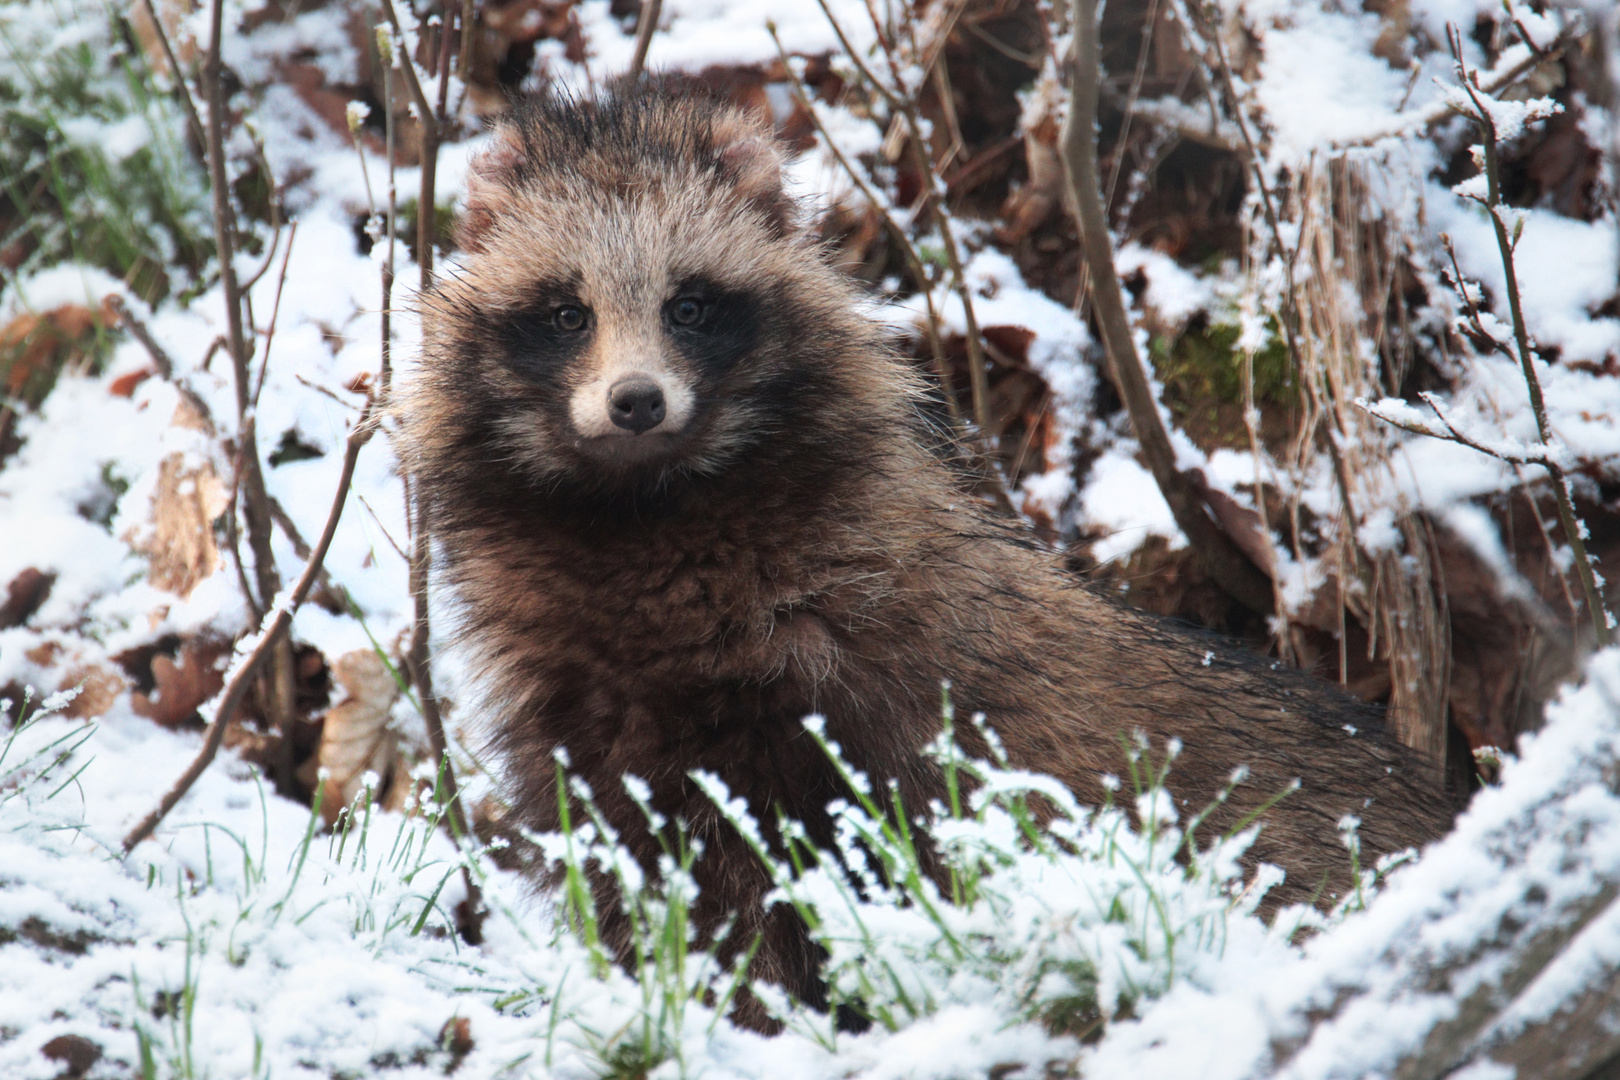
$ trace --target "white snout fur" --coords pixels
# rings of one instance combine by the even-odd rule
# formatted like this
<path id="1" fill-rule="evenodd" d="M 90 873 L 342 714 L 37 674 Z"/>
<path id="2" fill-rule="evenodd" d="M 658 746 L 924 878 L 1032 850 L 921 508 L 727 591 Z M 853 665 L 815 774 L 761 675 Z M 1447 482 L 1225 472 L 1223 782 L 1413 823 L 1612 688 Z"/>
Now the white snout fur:
<path id="1" fill-rule="evenodd" d="M 594 371 L 591 378 L 573 392 L 569 407 L 570 418 L 577 432 L 584 437 L 632 437 L 631 432 L 614 424 L 611 419 L 609 393 L 612 387 L 623 379 L 633 377 L 647 378 L 657 384 L 663 393 L 665 401 L 665 417 L 661 423 L 644 434 L 675 434 L 683 430 L 691 418 L 695 402 L 693 389 L 686 379 L 660 365 L 628 359 L 622 363 L 605 363 Z"/>

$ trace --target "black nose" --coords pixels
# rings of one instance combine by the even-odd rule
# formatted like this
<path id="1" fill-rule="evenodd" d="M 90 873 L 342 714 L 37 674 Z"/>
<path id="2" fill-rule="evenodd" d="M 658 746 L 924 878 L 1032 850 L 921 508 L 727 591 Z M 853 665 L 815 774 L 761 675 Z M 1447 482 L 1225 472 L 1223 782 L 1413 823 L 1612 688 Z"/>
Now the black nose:
<path id="1" fill-rule="evenodd" d="M 666 409 L 664 394 L 658 384 L 644 377 L 630 377 L 615 383 L 609 391 L 609 411 L 612 422 L 617 426 L 638 435 L 658 426 L 665 419 Z"/>

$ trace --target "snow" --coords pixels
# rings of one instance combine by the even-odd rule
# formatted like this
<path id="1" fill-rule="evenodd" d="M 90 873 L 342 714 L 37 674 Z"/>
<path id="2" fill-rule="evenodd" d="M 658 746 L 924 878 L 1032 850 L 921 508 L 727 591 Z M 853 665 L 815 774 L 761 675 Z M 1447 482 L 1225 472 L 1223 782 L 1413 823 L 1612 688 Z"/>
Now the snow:
<path id="1" fill-rule="evenodd" d="M 788 1032 L 771 1039 L 738 1029 L 689 1000 L 651 1076 L 947 1079 L 1076 1062 L 1089 1079 L 1387 1076 L 1469 989 L 1500 975 L 1501 953 L 1476 948 L 1514 920 L 1520 937 L 1552 924 L 1620 876 L 1620 804 L 1611 770 L 1620 742 L 1620 649 L 1599 653 L 1448 837 L 1393 874 L 1364 910 L 1317 922 L 1303 946 L 1251 914 L 1263 887 L 1241 890 L 1234 843 L 1187 873 L 1109 808 L 1064 818 L 1070 859 L 1022 849 L 1005 804 L 981 804 L 982 818 L 939 826 L 955 857 L 1000 859 L 977 909 L 951 907 L 945 929 L 985 946 L 970 962 L 947 955 L 941 926 L 881 882 L 856 903 L 835 874 L 782 883 L 825 905 L 832 980 L 899 1019 L 860 1036 L 831 1032 L 825 1019 L 786 1007 Z M 594 958 L 527 882 L 455 847 L 425 819 L 375 810 L 364 836 L 309 835 L 310 810 L 277 797 L 227 748 L 150 842 L 124 857 L 117 840 L 199 748 L 198 733 L 168 731 L 135 714 L 127 686 L 95 709 L 94 724 L 57 714 L 24 727 L 0 759 L 0 1075 L 44 1079 L 60 1072 L 38 1049 L 56 1035 L 83 1034 L 106 1052 L 96 1076 L 135 1070 L 145 1043 L 162 1069 L 186 1059 L 213 1076 L 440 1075 L 454 1063 L 440 1036 L 449 1020 L 467 1020 L 474 1045 L 454 1075 L 599 1077 L 644 1015 L 647 987 Z M 20 418 L 23 446 L 0 474 L 0 585 L 30 567 L 57 575 L 49 599 L 24 628 L 0 629 L 0 683 L 57 687 L 68 670 L 112 669 L 112 655 L 167 634 L 236 636 L 253 624 L 229 559 L 182 598 L 152 586 L 131 542 L 150 532 L 161 465 L 168 456 L 230 476 L 221 440 L 240 433 L 227 359 L 201 360 L 226 325 L 220 289 L 150 310 L 107 273 L 67 262 L 6 274 L 0 320 L 119 295 L 173 356 L 181 382 L 208 406 L 215 436 L 175 422 L 180 389 L 155 376 L 117 397 L 113 380 L 153 366 L 140 344 L 121 336 L 101 376 L 67 372 L 38 413 Z M 264 391 L 253 413 L 263 454 L 289 431 L 322 456 L 265 470 L 268 487 L 307 541 L 325 521 L 344 440 L 363 399 L 346 388 L 380 364 L 380 247 L 358 254 L 352 221 L 370 207 L 353 145 L 270 77 L 289 54 L 344 83 L 357 61 L 338 3 L 228 39 L 227 62 L 249 87 L 242 99 L 279 177 L 297 220 Z M 1504 276 L 1489 217 L 1435 179 L 1439 150 L 1415 135 L 1448 99 L 1449 60 L 1426 54 L 1414 74 L 1370 55 L 1380 23 L 1349 5 L 1231 0 L 1224 11 L 1258 29 L 1258 64 L 1240 90 L 1272 176 L 1350 144 L 1369 163 L 1374 212 L 1426 244 L 1424 274 L 1441 265 L 1440 232 L 1490 298 L 1487 326 L 1508 337 Z M 1051 390 L 1057 441 L 1021 492 L 1020 508 L 1076 527 L 1101 563 L 1124 559 L 1151 535 L 1186 544 L 1125 426 L 1090 421 L 1100 354 L 1077 312 L 1033 288 L 972 222 L 954 221 L 979 324 L 1031 330 L 1027 361 Z M 1532 207 L 1514 255 L 1530 334 L 1554 359 L 1538 364 L 1559 453 L 1612 481 L 1620 456 L 1620 381 L 1602 370 L 1620 351 L 1620 319 L 1592 314 L 1614 291 L 1619 234 L 1612 214 L 1581 222 Z M 364 620 L 305 606 L 293 634 L 330 657 L 405 640 L 412 614 L 401 547 L 408 539 L 397 461 L 385 433 L 366 447 L 326 566 Z M 1365 510 L 1359 534 L 1374 547 L 1401 507 L 1426 508 L 1494 570 L 1502 595 L 1535 604 L 1480 500 L 1518 481 L 1513 469 L 1466 446 L 1401 435 L 1394 479 Z M 795 55 L 818 55 L 838 44 L 816 0 L 668 0 L 648 61 L 655 70 L 773 62 L 767 17 Z M 1245 347 L 1265 347 L 1277 268 L 1188 268 L 1163 252 L 1129 242 L 1117 254 L 1121 275 L 1143 274 L 1142 324 L 1178 330 L 1199 314 L 1241 323 Z M 1620 966 L 1620 909 L 1603 912 L 1514 1000 L 1495 1035 L 1543 1023 Z M 1450 417 L 1499 446 L 1534 450 L 1539 438 L 1516 363 L 1477 357 L 1442 404 Z M 1256 475 L 1326 519 L 1338 511 L 1331 477 L 1319 460 L 1295 473 L 1263 452 L 1201 449 L 1173 429 L 1179 461 L 1246 506 Z M 1095 1046 L 1047 1033 L 1027 1005 L 1074 989 L 1042 963 L 1090 964 L 1101 1012 L 1133 993 L 1131 1019 L 1116 1017 Z M 181 119 L 162 98 L 151 113 L 66 116 L 62 135 L 115 161 L 183 140 Z M 576 6 L 589 51 L 582 67 L 541 45 L 559 82 L 584 88 L 627 65 L 634 36 L 602 0 Z M 0 28 L 40 56 L 109 45 L 95 25 L 55 26 L 38 3 L 0 7 Z M 809 204 L 860 197 L 822 147 L 791 163 L 790 190 Z M 465 859 L 478 869 L 491 911 L 483 947 L 463 946 L 448 929 Z M 1413 0 L 1410 16 L 1434 37 L 1500 8 L 1495 0 Z M 1325 579 L 1323 565 L 1278 546 L 1275 563 L 1284 600 L 1302 608 Z M 817 108 L 832 138 L 851 156 L 878 152 L 882 129 L 842 108 Z M 458 199 L 484 135 L 447 143 L 437 164 L 441 198 Z M 394 356 L 410 357 L 418 338 L 404 244 L 394 298 Z M 858 49 L 874 40 L 865 2 L 830 4 Z M 1535 102 L 1490 105 L 1504 139 L 1545 114 Z M 479 703 L 452 662 L 439 678 L 469 726 Z M 984 767 L 997 796 L 1044 790 L 1042 780 Z M 873 971 L 891 963 L 921 1007 L 881 997 Z M 932 299 L 952 333 L 967 327 L 960 297 L 941 284 Z M 1169 958 L 1141 931 L 1155 916 L 1173 925 L 1183 950 Z M 251 294 L 262 321 L 280 288 L 279 256 Z M 285 586 L 303 565 L 287 536 L 273 540 Z M 1076 490 L 1072 443 L 1082 436 L 1099 453 Z M 923 310 L 916 297 L 874 308 L 900 326 Z M 1501 1080 L 1511 1073 L 1481 1057 L 1454 1076 Z M 1386 401 L 1385 415 L 1433 424 L 1432 412 Z M 1175 806 L 1162 791 L 1143 804 L 1168 827 Z M 92 521 L 80 507 L 110 496 L 111 521 Z M 846 807 L 844 841 L 872 825 Z M 394 723 L 409 735 L 421 721 L 402 705 Z M 779 114 L 789 106 L 784 83 L 765 91 Z M 1519 11 L 1541 41 L 1557 28 Z M 415 192 L 418 171 L 400 169 L 398 191 Z M 368 155 L 375 196 L 387 165 Z M 695 959 L 692 980 L 720 977 Z"/>
<path id="2" fill-rule="evenodd" d="M 1087 521 L 1104 530 L 1103 538 L 1093 545 L 1094 558 L 1105 562 L 1130 554 L 1149 534 L 1170 538 L 1174 548 L 1185 547 L 1186 541 L 1152 476 L 1135 458 L 1135 447 L 1122 441 L 1093 463 L 1081 500 L 1082 513 Z"/>
<path id="3" fill-rule="evenodd" d="M 1407 82 L 1407 75 L 1372 55 L 1370 48 L 1379 31 L 1379 20 L 1371 16 L 1355 18 L 1305 5 L 1264 5 L 1288 10 L 1286 21 L 1268 28 L 1261 76 L 1255 89 L 1256 98 L 1273 130 L 1273 155 L 1296 160 L 1330 144 L 1354 142 L 1372 137 L 1390 127 Z"/>
<path id="4" fill-rule="evenodd" d="M 1427 849 L 1420 862 L 1393 875 L 1385 890 L 1366 909 L 1297 952 L 1221 968 L 1221 984 L 1206 990 L 1187 984 L 1163 998 L 1144 1020 L 1116 1025 L 1100 1047 L 1082 1058 L 1087 1077 L 1168 1078 L 1205 1074 L 1208 1030 L 1233 1033 L 1217 1076 L 1315 1078 L 1389 1075 L 1403 1054 L 1415 1049 L 1435 1020 L 1449 1016 L 1474 985 L 1495 975 L 1501 956 L 1478 946 L 1507 925 L 1515 937 L 1527 935 L 1620 876 L 1620 798 L 1605 771 L 1620 739 L 1620 649 L 1594 656 L 1584 683 L 1549 708 L 1547 728 L 1522 742 L 1520 757 L 1506 761 L 1501 784 L 1479 793 L 1451 836 Z M 1544 1018 L 1614 956 L 1615 920 L 1612 912 L 1589 925 L 1572 948 L 1525 990 L 1509 1015 L 1522 1024 Z M 1441 990 L 1426 981 L 1427 973 L 1443 963 L 1456 966 Z M 1272 1047 L 1300 1043 L 1284 1061 L 1272 1061 Z M 1332 1002 L 1351 992 L 1353 1004 L 1333 1014 Z M 1312 1011 L 1327 1007 L 1330 1016 L 1317 1022 Z"/>

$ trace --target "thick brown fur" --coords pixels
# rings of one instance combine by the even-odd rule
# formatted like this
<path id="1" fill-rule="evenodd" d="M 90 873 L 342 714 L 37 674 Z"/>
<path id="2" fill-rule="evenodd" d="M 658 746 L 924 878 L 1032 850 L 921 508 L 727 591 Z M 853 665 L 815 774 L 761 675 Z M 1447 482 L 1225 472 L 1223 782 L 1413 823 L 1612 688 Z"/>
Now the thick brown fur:
<path id="1" fill-rule="evenodd" d="M 553 749 L 562 746 L 630 847 L 651 865 L 658 849 L 619 780 L 627 772 L 646 780 L 662 813 L 684 819 L 704 842 L 698 922 L 707 929 L 735 911 L 742 943 L 763 932 L 753 973 L 817 1002 L 816 953 L 788 908 L 764 909 L 765 872 L 687 775 L 697 768 L 718 774 L 764 823 L 782 811 L 827 840 L 826 803 L 842 791 L 801 719 L 818 712 L 850 761 L 876 778 L 895 778 L 908 808 L 943 797 L 941 772 L 919 750 L 940 732 L 940 680 L 950 679 L 958 713 L 985 712 L 1016 764 L 1057 775 L 1085 802 L 1102 800 L 1101 776 L 1123 772 L 1122 733 L 1180 738 L 1186 747 L 1169 782 L 1179 802 L 1201 809 L 1241 763 L 1251 775 L 1214 821 L 1230 823 L 1298 778 L 1303 786 L 1271 810 L 1253 854 L 1287 869 L 1284 901 L 1344 888 L 1350 868 L 1337 823 L 1355 813 L 1369 858 L 1435 838 L 1450 822 L 1435 774 L 1383 735 L 1374 714 L 1329 688 L 1102 598 L 1061 571 L 1056 558 L 966 498 L 923 419 L 924 386 L 893 354 L 854 287 L 821 259 L 781 187 L 779 151 L 745 115 L 677 94 L 620 90 L 598 101 L 542 101 L 521 106 L 474 169 L 462 239 L 467 255 L 425 298 L 423 364 L 401 406 L 406 463 L 421 483 L 520 817 L 541 830 L 556 825 Z M 635 362 L 656 368 L 692 391 L 688 419 L 662 442 L 583 438 L 568 411 L 600 365 Z M 667 311 L 684 290 L 710 299 L 709 335 L 695 346 L 671 327 Z M 590 313 L 584 329 L 570 336 L 557 330 L 561 303 Z"/>

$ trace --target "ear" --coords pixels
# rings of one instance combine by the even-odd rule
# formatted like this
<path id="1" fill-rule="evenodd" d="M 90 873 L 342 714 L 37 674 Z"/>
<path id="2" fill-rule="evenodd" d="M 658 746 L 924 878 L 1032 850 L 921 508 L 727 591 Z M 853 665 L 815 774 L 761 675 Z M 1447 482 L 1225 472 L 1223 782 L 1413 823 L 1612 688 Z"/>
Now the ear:
<path id="1" fill-rule="evenodd" d="M 731 113 L 721 117 L 714 125 L 714 135 L 725 175 L 741 198 L 761 211 L 780 235 L 792 230 L 795 206 L 785 192 L 783 177 L 785 157 L 779 144 L 765 127 L 742 113 Z"/>
<path id="2" fill-rule="evenodd" d="M 516 174 L 524 158 L 523 139 L 512 125 L 503 123 L 495 127 L 490 145 L 471 161 L 467 177 L 465 198 L 456 233 L 456 244 L 461 250 L 473 253 L 483 251 L 496 220 L 505 210 Z"/>

